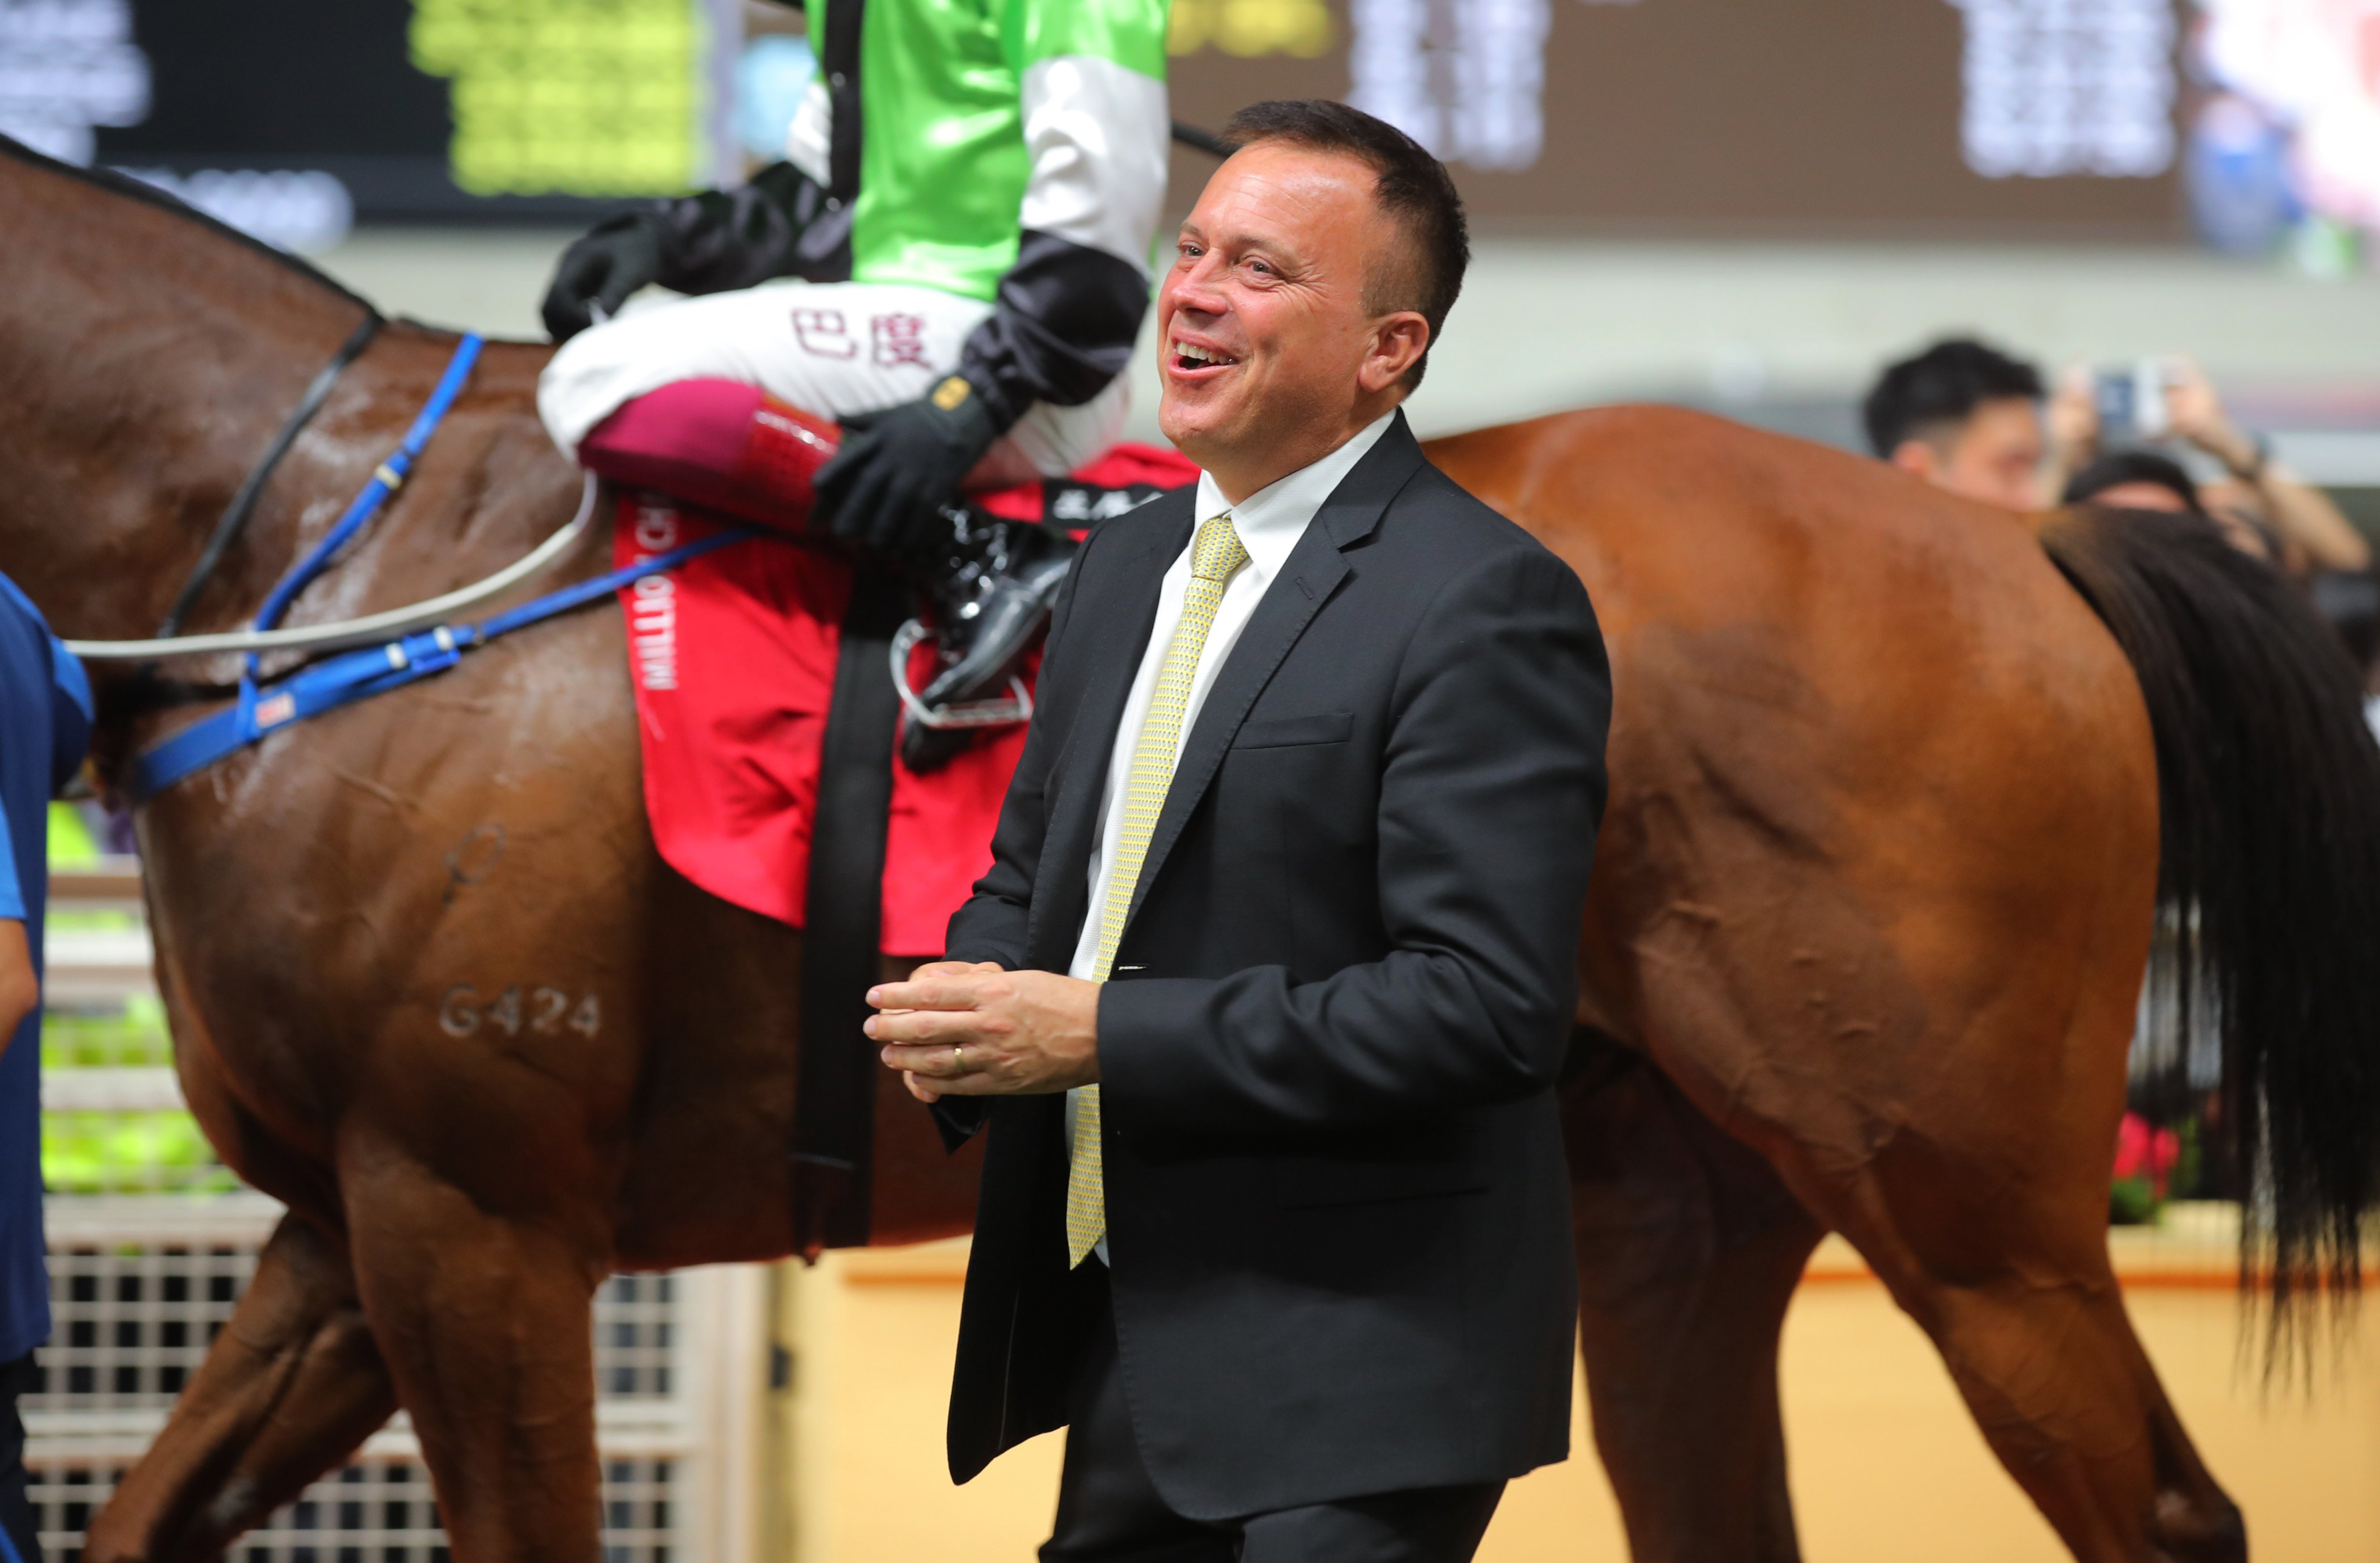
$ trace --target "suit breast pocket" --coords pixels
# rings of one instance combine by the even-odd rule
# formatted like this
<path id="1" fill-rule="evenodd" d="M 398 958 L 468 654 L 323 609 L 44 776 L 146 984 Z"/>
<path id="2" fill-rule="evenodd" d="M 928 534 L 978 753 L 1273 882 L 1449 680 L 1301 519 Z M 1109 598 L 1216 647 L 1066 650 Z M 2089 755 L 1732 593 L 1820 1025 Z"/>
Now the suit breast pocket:
<path id="1" fill-rule="evenodd" d="M 1354 725 L 1353 712 L 1339 711 L 1248 721 L 1242 727 L 1232 746 L 1240 750 L 1269 749 L 1343 743 L 1352 736 Z"/>

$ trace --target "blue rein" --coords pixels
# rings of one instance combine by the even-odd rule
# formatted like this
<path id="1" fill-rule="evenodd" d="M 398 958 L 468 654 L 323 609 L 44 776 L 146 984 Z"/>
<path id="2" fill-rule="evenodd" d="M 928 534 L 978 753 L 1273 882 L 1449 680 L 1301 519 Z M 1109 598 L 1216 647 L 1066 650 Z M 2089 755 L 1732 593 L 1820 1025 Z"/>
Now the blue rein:
<path id="1" fill-rule="evenodd" d="M 256 616 L 254 628 L 261 631 L 275 628 L 296 599 L 375 517 L 389 496 L 401 488 L 427 443 L 454 406 L 477 362 L 485 342 L 478 333 L 466 333 L 459 341 L 442 377 L 395 453 L 382 462 L 331 531 L 290 569 L 272 589 Z M 259 666 L 259 654 L 249 652 L 243 685 L 251 685 Z"/>
<path id="2" fill-rule="evenodd" d="M 665 553 L 534 599 L 474 624 L 435 626 L 373 647 L 329 657 L 273 683 L 259 685 L 259 654 L 248 653 L 236 704 L 162 739 L 134 758 L 129 782 L 133 799 L 144 802 L 180 779 L 251 745 L 272 732 L 328 710 L 410 684 L 452 667 L 464 653 L 515 631 L 596 601 L 647 576 L 661 573 L 722 547 L 760 535 L 753 528 L 722 531 Z M 395 452 L 381 464 L 336 525 L 277 582 L 255 618 L 257 630 L 274 628 L 298 595 L 365 529 L 406 478 L 465 386 L 484 344 L 480 334 L 461 338 L 444 373 Z"/>

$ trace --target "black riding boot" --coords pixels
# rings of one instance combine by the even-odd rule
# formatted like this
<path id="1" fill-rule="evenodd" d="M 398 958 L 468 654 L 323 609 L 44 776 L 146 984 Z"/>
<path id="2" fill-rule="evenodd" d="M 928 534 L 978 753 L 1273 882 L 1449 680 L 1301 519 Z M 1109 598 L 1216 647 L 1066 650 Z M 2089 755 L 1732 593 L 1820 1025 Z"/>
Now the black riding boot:
<path id="1" fill-rule="evenodd" d="M 911 561 L 913 577 L 930 604 L 940 648 L 936 674 L 919 694 L 919 702 L 933 712 L 996 695 L 1018 659 L 1045 622 L 1079 544 L 1059 531 L 1037 523 L 1004 520 L 968 509 L 946 509 L 953 525 L 948 539 Z M 964 726 L 935 727 L 917 721 L 913 714 L 905 728 L 901 757 L 912 770 L 922 774 L 939 768 L 965 746 L 976 729 Z"/>

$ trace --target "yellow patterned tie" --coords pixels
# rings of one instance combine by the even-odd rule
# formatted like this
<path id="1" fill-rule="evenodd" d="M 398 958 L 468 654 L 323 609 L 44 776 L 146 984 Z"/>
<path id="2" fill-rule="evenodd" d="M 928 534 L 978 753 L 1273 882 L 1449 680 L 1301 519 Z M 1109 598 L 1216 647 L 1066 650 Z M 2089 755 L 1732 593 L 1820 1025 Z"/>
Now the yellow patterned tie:
<path id="1" fill-rule="evenodd" d="M 1197 532 L 1181 618 L 1165 653 L 1148 712 L 1135 745 L 1119 837 L 1114 842 L 1107 893 L 1099 910 L 1099 933 L 1091 980 L 1103 983 L 1111 974 L 1122 930 L 1176 763 L 1183 722 L 1201 656 L 1227 583 L 1249 559 L 1227 513 L 1202 523 Z M 1070 1266 L 1079 1266 L 1105 1232 L 1105 1219 L 1099 1086 L 1078 1089 L 1072 1138 L 1066 1214 Z"/>

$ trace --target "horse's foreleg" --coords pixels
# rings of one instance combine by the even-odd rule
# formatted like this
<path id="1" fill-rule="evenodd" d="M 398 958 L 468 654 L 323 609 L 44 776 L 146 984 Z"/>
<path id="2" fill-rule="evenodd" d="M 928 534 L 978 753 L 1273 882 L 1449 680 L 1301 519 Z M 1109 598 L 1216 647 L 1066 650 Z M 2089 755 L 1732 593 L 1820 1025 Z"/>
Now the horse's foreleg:
<path id="1" fill-rule="evenodd" d="M 391 1143 L 343 1154 L 343 1181 L 362 1303 L 419 1438 L 456 1563 L 586 1562 L 599 1554 L 599 1487 L 589 1302 L 606 1266 L 586 1241 L 518 1215 L 490 1210 Z"/>
<path id="2" fill-rule="evenodd" d="M 253 1279 L 153 1446 L 131 1470 L 89 1533 L 82 1556 L 91 1563 L 209 1561 L 348 1453 L 395 1410 L 395 1390 L 359 1306 L 348 1252 L 339 1241 L 295 1217 L 285 1217 L 261 1254 Z"/>
<path id="3" fill-rule="evenodd" d="M 1667 1079 L 1634 1054 L 1613 1052 L 1603 1068 L 1566 1094 L 1564 1108 L 1581 1281 L 1581 1327 L 1597 1444 L 1618 1496 L 1636 1563 L 1790 1563 L 1800 1557 L 1789 1496 L 1777 1375 L 1778 1339 L 1788 1302 L 1821 1230 L 1763 1160 L 1714 1128 Z"/>

